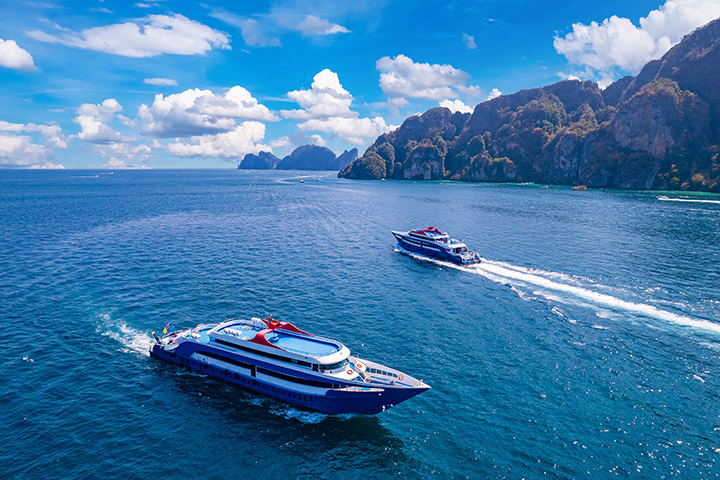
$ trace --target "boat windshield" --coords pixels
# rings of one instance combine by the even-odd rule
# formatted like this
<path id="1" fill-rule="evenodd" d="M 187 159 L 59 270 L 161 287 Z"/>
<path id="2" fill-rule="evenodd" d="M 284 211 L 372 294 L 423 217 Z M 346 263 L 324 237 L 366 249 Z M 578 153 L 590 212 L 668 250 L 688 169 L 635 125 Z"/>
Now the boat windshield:
<path id="1" fill-rule="evenodd" d="M 327 365 L 320 365 L 321 368 L 325 370 L 332 370 L 343 367 L 349 363 L 348 359 L 345 359 L 341 361 L 333 364 Z"/>

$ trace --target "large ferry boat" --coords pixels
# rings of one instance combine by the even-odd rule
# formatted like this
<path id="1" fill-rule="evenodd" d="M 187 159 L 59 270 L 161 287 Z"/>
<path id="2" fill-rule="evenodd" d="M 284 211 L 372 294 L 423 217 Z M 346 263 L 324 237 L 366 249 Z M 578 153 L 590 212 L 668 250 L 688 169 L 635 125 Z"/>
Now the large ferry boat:
<path id="1" fill-rule="evenodd" d="M 420 230 L 412 230 L 407 232 L 391 231 L 397 240 L 398 244 L 406 251 L 412 252 L 461 265 L 470 265 L 482 263 L 479 254 L 469 251 L 464 243 L 452 238 L 447 234 L 433 227 Z"/>
<path id="2" fill-rule="evenodd" d="M 352 356 L 350 350 L 340 342 L 306 333 L 288 322 L 279 322 L 269 317 L 265 319 L 230 320 L 217 324 L 206 324 L 160 337 L 156 336 L 150 351 L 151 356 L 210 376 L 297 406 L 331 414 L 351 413 L 376 414 L 427 390 L 430 386 L 411 376 L 378 363 Z"/>

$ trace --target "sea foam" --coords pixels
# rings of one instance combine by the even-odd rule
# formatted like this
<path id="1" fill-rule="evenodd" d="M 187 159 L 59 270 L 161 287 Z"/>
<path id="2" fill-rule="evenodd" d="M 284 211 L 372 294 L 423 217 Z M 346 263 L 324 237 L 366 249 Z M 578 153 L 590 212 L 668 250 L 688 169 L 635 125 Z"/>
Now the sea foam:
<path id="1" fill-rule="evenodd" d="M 149 355 L 149 349 L 153 342 L 152 338 L 146 333 L 131 327 L 121 320 L 113 319 L 110 314 L 105 314 L 100 317 L 101 322 L 96 331 L 102 335 L 115 341 L 122 352 Z"/>
<path id="2" fill-rule="evenodd" d="M 720 204 L 720 200 L 707 200 L 701 199 L 679 198 L 673 198 L 665 196 L 658 196 L 657 199 L 661 201 L 685 202 L 700 203 Z"/>
<path id="3" fill-rule="evenodd" d="M 470 266 L 462 266 L 432 259 L 405 251 L 396 250 L 403 254 L 451 268 L 480 275 L 492 281 L 516 287 L 532 287 L 534 295 L 539 295 L 551 301 L 557 301 L 592 308 L 605 316 L 608 310 L 618 312 L 626 312 L 675 325 L 720 334 L 720 323 L 691 317 L 667 311 L 652 305 L 636 301 L 625 300 L 606 293 L 597 292 L 596 289 L 611 290 L 611 287 L 601 285 L 588 279 L 592 286 L 580 286 L 585 277 L 573 277 L 565 274 L 524 267 L 483 259 L 481 264 Z"/>

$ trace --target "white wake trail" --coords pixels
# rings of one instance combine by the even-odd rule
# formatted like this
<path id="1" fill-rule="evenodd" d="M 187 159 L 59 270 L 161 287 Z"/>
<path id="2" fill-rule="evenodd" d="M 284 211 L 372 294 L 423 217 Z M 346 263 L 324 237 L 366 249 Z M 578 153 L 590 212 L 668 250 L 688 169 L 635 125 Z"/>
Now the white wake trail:
<path id="1" fill-rule="evenodd" d="M 485 261 L 473 269 L 478 273 L 488 272 L 495 277 L 502 277 L 556 292 L 561 292 L 581 299 L 591 304 L 608 308 L 612 310 L 622 310 L 680 325 L 704 330 L 720 334 L 720 324 L 706 320 L 698 319 L 666 311 L 651 305 L 625 300 L 603 293 L 596 292 L 590 289 L 558 282 L 542 276 L 503 267 L 492 262 Z"/>
<path id="2" fill-rule="evenodd" d="M 149 355 L 149 349 L 153 342 L 152 338 L 146 333 L 136 329 L 119 320 L 115 320 L 108 314 L 101 315 L 101 325 L 97 326 L 97 331 L 102 335 L 110 338 L 119 344 L 120 350 L 126 353 L 134 353 L 138 354 Z"/>
<path id="3" fill-rule="evenodd" d="M 657 199 L 661 201 L 685 202 L 700 203 L 720 204 L 720 200 L 708 200 L 700 199 L 678 198 L 673 198 L 665 196 L 658 196 Z"/>
<path id="4" fill-rule="evenodd" d="M 574 278 L 563 274 L 531 269 L 483 259 L 481 264 L 466 267 L 440 261 L 398 250 L 401 253 L 423 260 L 432 262 L 446 267 L 477 274 L 497 283 L 506 284 L 512 287 L 526 287 L 531 286 L 535 288 L 533 294 L 540 295 L 549 300 L 575 304 L 579 306 L 594 308 L 601 316 L 606 314 L 606 310 L 627 312 L 662 321 L 679 326 L 688 327 L 720 335 L 720 323 L 690 317 L 670 312 L 648 304 L 620 299 L 612 295 L 601 293 L 579 285 L 581 277 Z M 608 288 L 594 283 L 593 287 Z"/>

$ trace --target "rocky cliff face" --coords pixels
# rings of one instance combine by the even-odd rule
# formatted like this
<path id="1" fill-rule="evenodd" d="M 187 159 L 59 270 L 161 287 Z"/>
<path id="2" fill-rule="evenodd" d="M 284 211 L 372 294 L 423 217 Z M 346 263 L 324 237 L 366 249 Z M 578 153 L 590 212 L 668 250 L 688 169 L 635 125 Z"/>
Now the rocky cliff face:
<path id="1" fill-rule="evenodd" d="M 246 154 L 237 169 L 274 169 L 280 161 L 280 159 L 271 153 L 267 152 L 261 152 L 258 154 Z"/>
<path id="2" fill-rule="evenodd" d="M 346 178 L 447 179 L 470 181 L 528 181 L 544 183 L 639 189 L 690 189 L 720 191 L 720 19 L 693 32 L 660 59 L 648 63 L 638 76 L 621 78 L 602 92 L 594 82 L 566 81 L 497 98 L 477 105 L 472 114 L 453 113 L 441 107 L 409 118 L 396 130 L 379 137 L 363 156 L 343 169 L 339 175 Z"/>
<path id="3" fill-rule="evenodd" d="M 270 152 L 261 152 L 257 155 L 253 154 L 246 154 L 237 169 L 261 169 L 302 170 L 340 170 L 346 167 L 350 163 L 356 160 L 358 156 L 358 152 L 357 148 L 347 150 L 340 155 L 336 157 L 332 151 L 326 148 L 313 145 L 306 145 L 297 148 L 289 155 L 285 157 L 281 160 Z"/>
<path id="4" fill-rule="evenodd" d="M 337 170 L 336 166 L 337 164 L 335 155 L 329 148 L 312 145 L 306 145 L 297 148 L 289 155 L 283 158 L 281 162 L 278 164 L 277 169 L 286 170 Z"/>
<path id="5" fill-rule="evenodd" d="M 350 150 L 346 150 L 341 154 L 337 156 L 336 163 L 336 170 L 341 170 L 345 168 L 349 164 L 356 160 L 358 157 L 358 148 L 354 148 Z"/>

